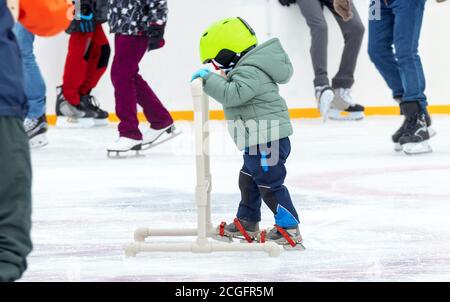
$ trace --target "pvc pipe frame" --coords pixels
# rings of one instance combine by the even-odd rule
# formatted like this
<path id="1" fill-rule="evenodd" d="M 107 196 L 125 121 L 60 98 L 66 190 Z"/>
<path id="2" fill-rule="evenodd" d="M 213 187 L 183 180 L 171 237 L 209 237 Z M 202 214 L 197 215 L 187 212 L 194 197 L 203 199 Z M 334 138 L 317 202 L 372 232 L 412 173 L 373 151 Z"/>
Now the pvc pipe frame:
<path id="1" fill-rule="evenodd" d="M 158 229 L 140 228 L 135 231 L 134 236 L 134 242 L 125 245 L 124 249 L 126 257 L 135 257 L 138 253 L 145 252 L 187 252 L 198 253 L 258 251 L 267 253 L 272 257 L 278 257 L 282 251 L 281 247 L 275 243 L 269 242 L 263 244 L 255 243 L 230 243 L 210 242 L 208 239 L 214 235 L 214 230 L 211 220 L 211 191 L 212 187 L 211 183 L 209 147 L 209 98 L 203 91 L 203 83 L 202 79 L 196 79 L 191 84 L 191 91 L 194 104 L 194 119 L 196 154 L 196 180 L 197 228 L 195 229 Z M 181 237 L 184 236 L 197 236 L 196 242 L 188 243 L 150 243 L 144 241 L 149 237 Z"/>

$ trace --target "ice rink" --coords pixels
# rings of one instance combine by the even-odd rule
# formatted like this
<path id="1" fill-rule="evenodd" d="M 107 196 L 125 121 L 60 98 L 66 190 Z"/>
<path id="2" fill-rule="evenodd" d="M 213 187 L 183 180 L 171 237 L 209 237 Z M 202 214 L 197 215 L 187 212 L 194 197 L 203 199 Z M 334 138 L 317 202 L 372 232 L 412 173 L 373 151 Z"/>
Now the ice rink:
<path id="1" fill-rule="evenodd" d="M 115 126 L 83 130 L 64 130 L 51 128 L 49 134 L 50 145 L 43 149 L 33 151 L 34 197 L 33 230 L 34 250 L 29 258 L 29 268 L 22 281 L 446 281 L 450 280 L 450 116 L 434 116 L 434 127 L 439 133 L 431 142 L 435 153 L 412 157 L 394 152 L 390 137 L 402 121 L 399 117 L 370 117 L 361 122 L 332 122 L 322 125 L 319 119 L 294 120 L 295 134 L 292 138 L 292 152 L 287 164 L 288 172 L 287 183 L 302 220 L 301 229 L 307 250 L 303 252 L 284 252 L 280 258 L 270 258 L 264 253 L 167 254 L 163 253 L 139 254 L 137 258 L 128 259 L 123 256 L 122 246 L 131 240 L 136 227 L 194 227 L 196 220 L 194 199 L 195 177 L 195 160 L 193 146 L 193 123 L 179 121 L 178 126 L 184 133 L 170 142 L 146 152 L 146 157 L 117 160 L 107 159 L 105 148 L 117 135 Z M 213 218 L 215 222 L 233 219 L 240 197 L 236 180 L 243 160 L 226 133 L 224 122 L 212 122 Z M 262 227 L 273 225 L 273 217 L 265 206 Z"/>

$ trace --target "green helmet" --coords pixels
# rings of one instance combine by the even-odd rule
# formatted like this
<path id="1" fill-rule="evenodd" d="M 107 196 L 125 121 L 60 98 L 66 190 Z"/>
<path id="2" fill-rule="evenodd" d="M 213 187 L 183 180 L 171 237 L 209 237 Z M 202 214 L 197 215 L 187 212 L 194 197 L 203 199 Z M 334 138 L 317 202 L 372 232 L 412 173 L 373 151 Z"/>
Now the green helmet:
<path id="1" fill-rule="evenodd" d="M 206 63 L 216 58 L 222 50 L 226 50 L 231 51 L 237 54 L 245 51 L 258 43 L 254 30 L 242 19 L 238 17 L 234 17 L 230 18 L 227 18 L 213 24 L 205 31 L 200 41 L 200 54 L 202 63 Z"/>

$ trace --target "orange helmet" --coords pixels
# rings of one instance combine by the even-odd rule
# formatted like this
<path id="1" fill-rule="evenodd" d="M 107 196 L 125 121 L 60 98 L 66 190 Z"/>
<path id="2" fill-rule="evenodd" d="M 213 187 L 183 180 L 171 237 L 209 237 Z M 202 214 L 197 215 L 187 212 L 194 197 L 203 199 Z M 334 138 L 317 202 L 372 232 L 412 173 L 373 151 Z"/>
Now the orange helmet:
<path id="1" fill-rule="evenodd" d="M 66 29 L 70 25 L 72 15 L 73 5 L 71 0 L 20 0 L 20 5 L 19 22 L 32 33 L 41 36 L 52 36 L 57 34 Z"/>

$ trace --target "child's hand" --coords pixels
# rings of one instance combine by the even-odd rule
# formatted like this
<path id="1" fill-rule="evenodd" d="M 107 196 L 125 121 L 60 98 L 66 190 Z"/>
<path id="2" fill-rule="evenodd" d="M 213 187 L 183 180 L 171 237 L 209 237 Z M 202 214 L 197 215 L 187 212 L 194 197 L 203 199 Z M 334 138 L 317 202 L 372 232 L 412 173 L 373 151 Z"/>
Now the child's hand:
<path id="1" fill-rule="evenodd" d="M 201 69 L 195 73 L 194 74 L 192 77 L 191 81 L 193 81 L 197 79 L 198 78 L 203 78 L 211 72 L 208 68 L 205 68 Z"/>

